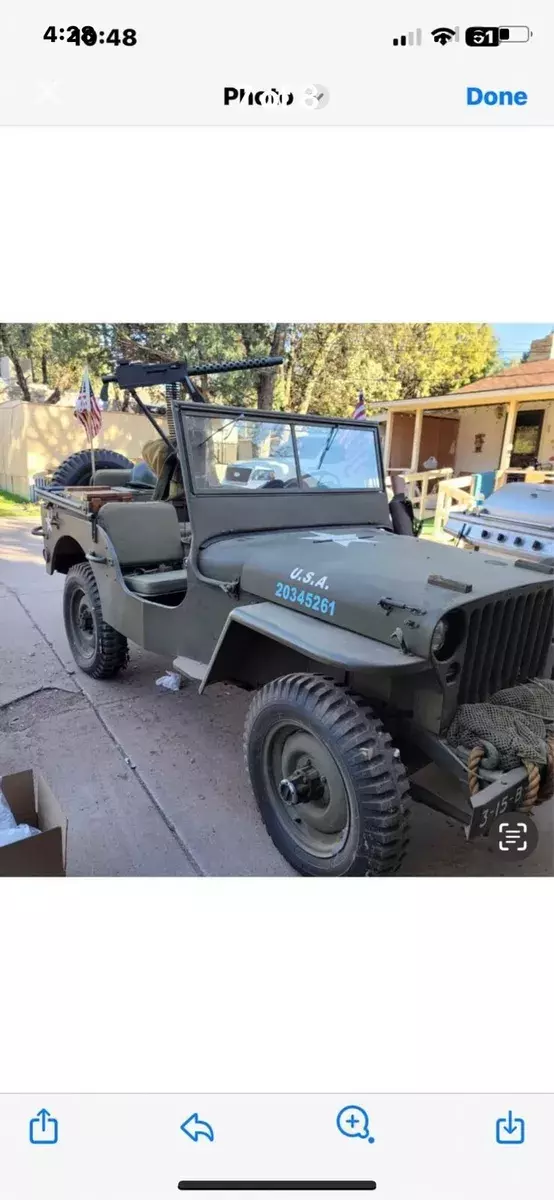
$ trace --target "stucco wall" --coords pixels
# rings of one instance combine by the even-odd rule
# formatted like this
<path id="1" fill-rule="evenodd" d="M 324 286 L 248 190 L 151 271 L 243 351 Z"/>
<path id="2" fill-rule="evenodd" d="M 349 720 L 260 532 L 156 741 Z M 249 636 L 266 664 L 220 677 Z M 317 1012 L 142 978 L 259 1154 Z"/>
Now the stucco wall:
<path id="1" fill-rule="evenodd" d="M 26 460 L 23 435 L 23 418 L 22 405 L 20 401 L 7 401 L 0 405 L 0 488 L 7 491 L 27 496 L 29 493 L 26 472 L 22 467 Z"/>
<path id="2" fill-rule="evenodd" d="M 9 400 L 0 406 L 0 488 L 28 497 L 33 476 L 50 471 L 71 454 L 88 447 L 85 431 L 71 409 Z M 103 428 L 96 441 L 96 445 L 121 452 L 132 460 L 140 459 L 144 443 L 155 435 L 148 420 L 139 413 L 103 413 Z"/>
<path id="3" fill-rule="evenodd" d="M 457 474 L 476 473 L 498 469 L 505 423 L 505 408 L 487 405 L 479 408 L 459 410 L 460 421 L 456 452 L 455 470 Z M 524 403 L 520 407 L 520 411 L 544 409 L 545 413 L 539 451 L 539 460 L 546 463 L 554 453 L 554 401 Z M 475 450 L 475 438 L 476 434 L 485 434 L 485 439 L 480 453 Z"/>
<path id="4" fill-rule="evenodd" d="M 474 409 L 459 409 L 460 418 L 456 452 L 455 473 L 459 475 L 477 473 L 498 469 L 505 421 L 505 409 L 487 406 Z M 477 434 L 485 434 L 481 453 L 475 450 L 475 439 Z"/>

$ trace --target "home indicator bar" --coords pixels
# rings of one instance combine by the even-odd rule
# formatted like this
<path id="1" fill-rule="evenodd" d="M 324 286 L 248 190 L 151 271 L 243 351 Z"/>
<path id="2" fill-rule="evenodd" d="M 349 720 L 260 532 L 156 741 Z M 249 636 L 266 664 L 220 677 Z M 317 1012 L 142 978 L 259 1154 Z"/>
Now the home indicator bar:
<path id="1" fill-rule="evenodd" d="M 185 1180 L 179 1182 L 178 1189 L 182 1191 L 252 1191 L 256 1190 L 281 1191 L 375 1191 L 377 1186 L 375 1181 L 369 1180 L 346 1180 L 338 1181 L 322 1180 L 318 1181 L 308 1180 L 249 1180 L 245 1181 L 227 1180 Z"/>

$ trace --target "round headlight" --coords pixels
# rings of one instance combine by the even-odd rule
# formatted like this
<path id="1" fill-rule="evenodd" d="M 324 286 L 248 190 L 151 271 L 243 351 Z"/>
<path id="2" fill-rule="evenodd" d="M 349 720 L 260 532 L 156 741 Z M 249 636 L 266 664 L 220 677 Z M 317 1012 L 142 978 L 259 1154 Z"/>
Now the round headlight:
<path id="1" fill-rule="evenodd" d="M 438 662 L 443 663 L 450 661 L 463 642 L 466 634 L 466 616 L 463 610 L 452 610 L 440 619 L 434 629 L 431 641 L 431 654 Z"/>
<path id="2" fill-rule="evenodd" d="M 439 655 L 445 644 L 447 635 L 447 626 L 446 621 L 440 620 L 437 624 L 434 631 L 431 643 L 431 653 L 436 656 Z"/>

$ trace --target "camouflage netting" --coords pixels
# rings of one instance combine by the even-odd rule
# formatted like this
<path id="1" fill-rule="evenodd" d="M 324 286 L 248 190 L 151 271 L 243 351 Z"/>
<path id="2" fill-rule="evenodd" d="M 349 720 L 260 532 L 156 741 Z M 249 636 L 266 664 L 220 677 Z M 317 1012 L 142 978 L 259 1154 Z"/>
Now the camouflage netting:
<path id="1" fill-rule="evenodd" d="M 467 704 L 459 708 L 447 734 L 447 739 L 464 759 L 475 746 L 481 746 L 486 750 L 480 766 L 489 770 L 509 770 L 518 766 L 522 762 L 545 766 L 548 760 L 548 738 L 554 736 L 554 680 L 535 680 L 497 693 L 485 703 Z"/>

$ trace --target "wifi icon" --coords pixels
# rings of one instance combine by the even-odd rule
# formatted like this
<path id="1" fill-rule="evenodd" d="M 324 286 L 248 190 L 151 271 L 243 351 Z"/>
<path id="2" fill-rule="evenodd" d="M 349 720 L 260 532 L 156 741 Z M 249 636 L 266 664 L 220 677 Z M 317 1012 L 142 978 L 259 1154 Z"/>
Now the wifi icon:
<path id="1" fill-rule="evenodd" d="M 438 27 L 431 32 L 434 42 L 443 46 L 453 41 L 459 41 L 459 27 L 452 29 L 448 27 Z"/>

